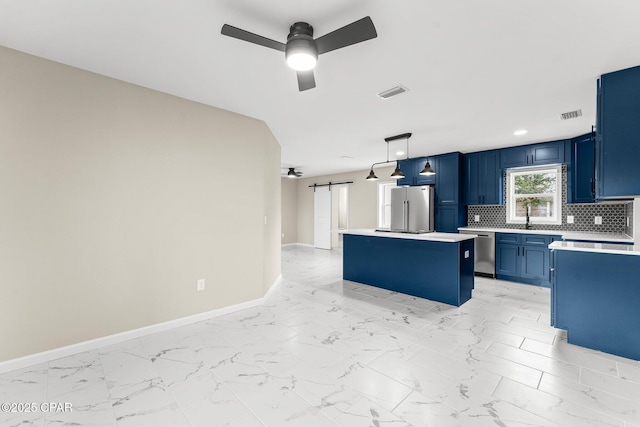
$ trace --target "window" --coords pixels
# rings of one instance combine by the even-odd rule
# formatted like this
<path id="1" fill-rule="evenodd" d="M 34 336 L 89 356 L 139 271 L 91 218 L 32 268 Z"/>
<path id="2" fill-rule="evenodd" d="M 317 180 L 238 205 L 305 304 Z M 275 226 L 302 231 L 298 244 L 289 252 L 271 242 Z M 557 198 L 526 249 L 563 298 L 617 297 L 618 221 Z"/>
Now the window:
<path id="1" fill-rule="evenodd" d="M 561 224 L 561 191 L 562 171 L 561 166 L 513 169 L 507 170 L 507 223 L 525 223 L 527 208 L 529 212 L 530 224 Z"/>
<path id="2" fill-rule="evenodd" d="M 391 207 L 390 194 L 391 188 L 397 187 L 396 181 L 391 181 L 389 182 L 382 182 L 378 183 L 378 228 L 390 228 L 390 215 Z"/>

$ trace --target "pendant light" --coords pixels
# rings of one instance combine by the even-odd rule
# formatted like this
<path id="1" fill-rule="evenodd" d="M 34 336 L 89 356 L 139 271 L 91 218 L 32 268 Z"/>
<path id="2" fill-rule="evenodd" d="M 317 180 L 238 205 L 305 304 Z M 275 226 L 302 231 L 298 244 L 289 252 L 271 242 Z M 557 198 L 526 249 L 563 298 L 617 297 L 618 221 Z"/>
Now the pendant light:
<path id="1" fill-rule="evenodd" d="M 420 175 L 427 176 L 435 175 L 435 171 L 431 168 L 430 163 L 431 162 L 427 161 L 424 168 L 419 172 Z"/>
<path id="2" fill-rule="evenodd" d="M 396 167 L 394 171 L 390 176 L 391 178 L 396 179 L 404 178 L 405 176 L 403 172 L 401 170 L 397 161 L 396 162 Z"/>
<path id="3" fill-rule="evenodd" d="M 398 135 L 391 137 L 385 138 L 385 142 L 387 143 L 387 160 L 383 162 L 379 162 L 375 163 L 371 166 L 370 172 L 366 179 L 366 180 L 370 181 L 374 181 L 378 179 L 373 170 L 374 166 L 381 164 L 387 164 L 393 162 L 389 160 L 389 142 L 399 139 L 406 138 L 406 159 L 409 159 L 408 141 L 412 134 L 410 133 L 406 133 L 404 134 Z M 399 161 L 396 159 L 396 167 L 394 171 L 390 176 L 393 179 L 400 179 L 405 177 L 405 175 L 402 171 L 399 165 Z"/>

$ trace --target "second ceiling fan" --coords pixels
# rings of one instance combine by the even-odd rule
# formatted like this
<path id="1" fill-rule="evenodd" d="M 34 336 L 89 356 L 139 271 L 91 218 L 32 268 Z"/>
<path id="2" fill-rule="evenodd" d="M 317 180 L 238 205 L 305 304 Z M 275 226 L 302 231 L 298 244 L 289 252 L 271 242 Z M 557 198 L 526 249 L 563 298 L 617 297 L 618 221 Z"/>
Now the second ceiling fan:
<path id="1" fill-rule="evenodd" d="M 297 72 L 299 91 L 304 91 L 316 87 L 313 69 L 317 62 L 318 55 L 378 37 L 372 19 L 368 16 L 313 40 L 313 27 L 305 22 L 296 22 L 291 26 L 286 44 L 255 34 L 227 24 L 223 25 L 221 32 L 224 35 L 284 52 L 288 65 Z"/>

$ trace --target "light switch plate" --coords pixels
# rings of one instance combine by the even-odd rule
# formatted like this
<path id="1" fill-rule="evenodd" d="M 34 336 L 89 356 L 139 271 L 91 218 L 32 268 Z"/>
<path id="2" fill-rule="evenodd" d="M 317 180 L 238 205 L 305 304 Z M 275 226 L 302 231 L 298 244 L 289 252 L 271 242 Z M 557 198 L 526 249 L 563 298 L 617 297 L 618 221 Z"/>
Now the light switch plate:
<path id="1" fill-rule="evenodd" d="M 467 249 L 464 253 L 464 258 L 466 258 L 464 259 L 469 258 L 470 254 L 470 253 Z"/>
<path id="2" fill-rule="evenodd" d="M 598 225 L 602 225 L 602 217 L 600 216 L 595 216 L 594 220 L 594 224 Z"/>
<path id="3" fill-rule="evenodd" d="M 205 279 L 198 279 L 197 282 L 197 291 L 201 291 L 205 290 Z"/>
<path id="4" fill-rule="evenodd" d="M 574 222 L 574 216 L 572 215 L 568 215 L 567 218 L 567 223 L 569 224 L 573 224 Z"/>

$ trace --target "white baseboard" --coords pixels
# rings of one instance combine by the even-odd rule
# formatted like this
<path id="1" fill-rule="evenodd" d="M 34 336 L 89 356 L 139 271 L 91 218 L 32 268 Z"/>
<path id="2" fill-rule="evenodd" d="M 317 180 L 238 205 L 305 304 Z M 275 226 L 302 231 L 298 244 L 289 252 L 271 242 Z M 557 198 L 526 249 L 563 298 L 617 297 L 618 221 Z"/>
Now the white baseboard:
<path id="1" fill-rule="evenodd" d="M 262 299 L 265 302 L 274 291 L 282 282 L 282 276 L 280 273 L 272 285 Z"/>
<path id="2" fill-rule="evenodd" d="M 311 248 L 315 247 L 315 246 L 311 244 L 301 243 L 286 243 L 288 244 L 284 244 L 280 245 L 283 247 L 290 246 L 298 246 L 311 247 Z"/>
<path id="3" fill-rule="evenodd" d="M 234 305 L 213 310 L 173 320 L 102 337 L 30 355 L 6 361 L 0 363 L 0 374 L 47 362 L 76 354 L 119 343 L 151 334 L 165 331 L 179 327 L 243 310 L 261 305 L 282 281 L 283 276 L 279 275 L 274 282 L 264 297 Z"/>

